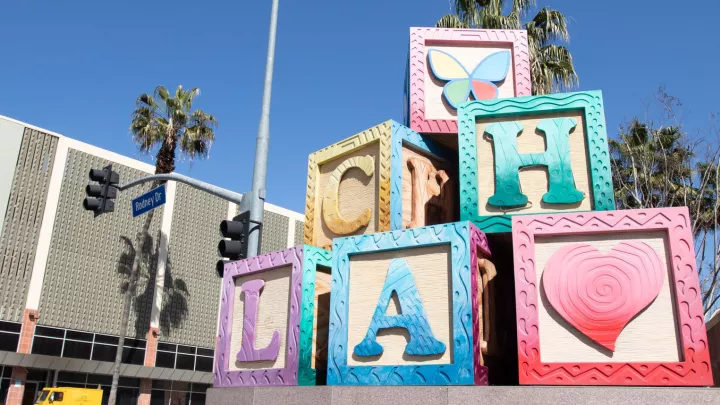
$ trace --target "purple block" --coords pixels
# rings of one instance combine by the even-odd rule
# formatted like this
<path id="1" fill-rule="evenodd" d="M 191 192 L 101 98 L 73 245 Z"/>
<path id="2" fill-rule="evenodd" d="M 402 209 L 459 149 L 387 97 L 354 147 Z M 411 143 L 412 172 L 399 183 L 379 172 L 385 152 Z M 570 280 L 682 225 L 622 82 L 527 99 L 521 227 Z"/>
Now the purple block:
<path id="1" fill-rule="evenodd" d="M 303 246 L 299 246 L 280 251 L 226 264 L 222 285 L 220 318 L 214 375 L 214 387 L 298 385 L 298 351 L 300 328 L 300 304 L 302 289 Z M 258 350 L 254 348 L 258 305 L 263 306 L 263 296 L 259 293 L 264 283 L 260 277 L 265 272 L 287 266 L 291 266 L 290 295 L 287 335 L 282 337 L 276 330 L 268 347 Z M 259 278 L 243 282 L 243 290 L 245 295 L 244 334 L 242 338 L 241 350 L 237 353 L 231 353 L 234 300 L 241 298 L 235 294 L 235 278 L 257 274 Z M 229 361 L 247 361 L 272 360 L 278 356 L 285 356 L 285 364 L 283 368 L 244 370 L 229 371 Z M 281 339 L 286 341 L 286 352 L 278 353 Z M 273 358 L 272 353 L 277 353 Z"/>

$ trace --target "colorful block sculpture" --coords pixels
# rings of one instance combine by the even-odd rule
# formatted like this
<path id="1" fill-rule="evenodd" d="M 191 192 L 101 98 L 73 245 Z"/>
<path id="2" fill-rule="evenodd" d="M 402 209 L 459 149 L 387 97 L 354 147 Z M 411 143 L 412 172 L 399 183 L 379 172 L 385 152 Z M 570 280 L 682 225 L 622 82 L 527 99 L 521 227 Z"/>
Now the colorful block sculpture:
<path id="1" fill-rule="evenodd" d="M 466 29 L 410 28 L 410 56 L 406 86 L 406 123 L 411 129 L 423 133 L 435 133 L 456 134 L 458 126 L 456 120 L 458 106 L 469 99 L 485 100 L 532 95 L 527 35 L 525 30 L 482 30 Z"/>
<path id="2" fill-rule="evenodd" d="M 602 96 L 600 91 L 583 92 L 470 102 L 460 107 L 459 118 L 460 203 L 462 220 L 471 220 L 485 232 L 510 232 L 511 216 L 520 214 L 559 213 L 574 211 L 609 210 L 615 208 Z"/>
<path id="3" fill-rule="evenodd" d="M 330 267 L 330 252 L 306 245 L 226 264 L 222 284 L 220 319 L 214 376 L 215 387 L 277 385 L 315 385 L 316 379 L 315 364 L 323 364 L 320 368 L 324 374 L 326 339 L 323 335 L 323 328 L 327 329 L 327 317 L 318 317 L 317 302 L 327 301 L 329 275 L 319 272 Z"/>
<path id="4" fill-rule="evenodd" d="M 328 385 L 487 385 L 487 368 L 483 366 L 481 354 L 487 345 L 483 340 L 482 316 L 479 295 L 487 277 L 484 270 L 492 266 L 487 259 L 490 254 L 485 235 L 468 221 L 389 232 L 334 239 L 328 369 Z"/>
<path id="5" fill-rule="evenodd" d="M 454 153 L 411 130 L 393 121 L 388 121 L 309 155 L 304 236 L 305 243 L 331 250 L 332 238 L 422 226 L 429 224 L 453 222 L 455 215 L 456 176 L 452 163 Z"/>
<path id="6" fill-rule="evenodd" d="M 512 223 L 520 383 L 552 385 L 646 385 L 695 386 L 712 385 L 708 347 L 691 230 L 691 219 L 687 208 L 672 208 L 514 216 Z"/>

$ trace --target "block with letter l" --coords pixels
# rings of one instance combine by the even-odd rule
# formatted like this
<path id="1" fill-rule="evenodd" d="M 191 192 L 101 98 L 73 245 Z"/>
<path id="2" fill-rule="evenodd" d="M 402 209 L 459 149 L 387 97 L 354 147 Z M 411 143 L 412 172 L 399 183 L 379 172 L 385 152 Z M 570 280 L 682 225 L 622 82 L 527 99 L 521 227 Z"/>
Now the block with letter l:
<path id="1" fill-rule="evenodd" d="M 327 341 L 329 294 L 330 252 L 307 245 L 300 245 L 292 248 L 226 264 L 222 284 L 220 317 L 214 374 L 214 387 L 293 385 L 313 385 L 324 382 L 327 356 Z"/>
<path id="2" fill-rule="evenodd" d="M 483 290 L 489 289 L 487 270 L 495 271 L 488 259 L 490 254 L 485 234 L 466 221 L 374 234 L 334 239 L 328 365 L 328 385 L 487 385 L 488 368 L 483 365 L 482 355 L 488 345 L 485 339 L 490 319 L 482 309 L 489 304 Z"/>
<path id="3" fill-rule="evenodd" d="M 459 127 L 459 148 L 461 219 L 472 221 L 485 232 L 510 232 L 512 215 L 611 210 L 615 208 L 607 137 L 601 91 L 588 91 L 506 99 L 468 102 L 460 106 L 458 117 Z"/>

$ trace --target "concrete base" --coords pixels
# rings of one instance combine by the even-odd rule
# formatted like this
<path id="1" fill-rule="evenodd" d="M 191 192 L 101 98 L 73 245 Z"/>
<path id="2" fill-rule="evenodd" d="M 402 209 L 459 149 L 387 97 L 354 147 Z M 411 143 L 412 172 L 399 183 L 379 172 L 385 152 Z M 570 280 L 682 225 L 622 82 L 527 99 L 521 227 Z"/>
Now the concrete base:
<path id="1" fill-rule="evenodd" d="M 480 405 L 577 404 L 648 405 L 671 404 L 720 404 L 720 388 L 652 388 L 620 387 L 533 387 L 529 386 L 517 387 L 500 386 L 486 387 L 425 387 L 419 386 L 405 387 L 366 387 L 323 386 L 319 387 L 278 387 L 212 388 L 207 391 L 207 405 L 251 405 L 255 404 L 310 405 L 324 404 L 343 405 L 416 405 L 422 404 L 445 405 Z"/>

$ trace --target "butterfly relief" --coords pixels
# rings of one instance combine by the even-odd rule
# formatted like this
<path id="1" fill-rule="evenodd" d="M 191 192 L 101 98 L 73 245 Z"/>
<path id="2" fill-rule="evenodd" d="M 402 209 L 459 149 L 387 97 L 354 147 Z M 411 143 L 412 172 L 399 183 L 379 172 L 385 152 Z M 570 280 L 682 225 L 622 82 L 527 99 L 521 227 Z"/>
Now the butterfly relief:
<path id="1" fill-rule="evenodd" d="M 457 59 L 448 53 L 437 49 L 428 49 L 428 57 L 430 69 L 436 78 L 446 82 L 443 88 L 443 95 L 448 104 L 454 109 L 458 108 L 459 104 L 467 101 L 471 93 L 475 100 L 488 100 L 497 98 L 499 93 L 498 83 L 504 81 L 509 71 L 511 59 L 510 51 L 500 51 L 490 54 L 478 63 L 470 73 Z"/>

